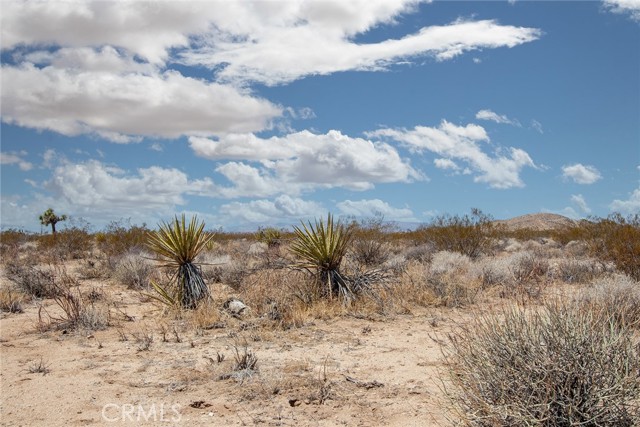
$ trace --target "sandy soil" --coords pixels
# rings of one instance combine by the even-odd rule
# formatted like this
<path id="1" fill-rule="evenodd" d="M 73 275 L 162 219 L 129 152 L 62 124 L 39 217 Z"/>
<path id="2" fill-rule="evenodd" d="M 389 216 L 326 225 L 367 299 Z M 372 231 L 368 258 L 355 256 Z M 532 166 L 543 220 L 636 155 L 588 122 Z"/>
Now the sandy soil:
<path id="1" fill-rule="evenodd" d="M 118 311 L 111 310 L 111 326 L 105 330 L 92 332 L 57 330 L 38 332 L 38 308 L 35 303 L 26 304 L 24 314 L 3 314 L 0 320 L 1 380 L 1 424 L 5 426 L 64 426 L 109 425 L 241 426 L 250 425 L 283 426 L 432 426 L 447 425 L 438 370 L 444 367 L 439 343 L 467 312 L 445 309 L 433 309 L 400 316 L 377 318 L 345 317 L 327 320 L 316 320 L 300 328 L 287 330 L 261 329 L 242 319 L 231 319 L 224 328 L 195 330 L 177 320 L 167 322 L 134 292 L 122 289 L 109 296 L 117 303 Z M 236 350 L 241 356 L 249 351 L 257 357 L 258 372 L 234 372 Z M 55 303 L 47 301 L 44 307 L 55 316 Z M 153 342 L 145 350 L 145 337 L 153 337 Z M 44 372 L 34 372 L 42 362 Z"/>

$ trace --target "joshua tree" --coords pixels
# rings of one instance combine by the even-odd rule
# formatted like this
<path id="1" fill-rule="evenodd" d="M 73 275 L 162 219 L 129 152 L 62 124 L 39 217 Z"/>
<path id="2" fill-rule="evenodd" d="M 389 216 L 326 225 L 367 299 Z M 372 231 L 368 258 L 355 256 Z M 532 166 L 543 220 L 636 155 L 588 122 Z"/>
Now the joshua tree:
<path id="1" fill-rule="evenodd" d="M 180 219 L 176 216 L 173 222 L 164 222 L 159 225 L 159 230 L 149 233 L 147 247 L 162 259 L 162 266 L 174 271 L 173 279 L 175 287 L 169 288 L 164 288 L 152 281 L 153 288 L 159 293 L 161 301 L 170 305 L 180 305 L 184 308 L 195 308 L 198 301 L 209 295 L 208 288 L 204 282 L 200 268 L 194 262 L 196 257 L 212 238 L 213 234 L 204 232 L 204 222 L 199 222 L 195 215 L 187 226 L 184 213 Z"/>
<path id="2" fill-rule="evenodd" d="M 39 217 L 41 224 L 45 226 L 52 226 L 52 234 L 56 234 L 56 223 L 67 220 L 67 215 L 58 216 L 54 213 L 53 209 L 49 208 L 41 215 Z"/>

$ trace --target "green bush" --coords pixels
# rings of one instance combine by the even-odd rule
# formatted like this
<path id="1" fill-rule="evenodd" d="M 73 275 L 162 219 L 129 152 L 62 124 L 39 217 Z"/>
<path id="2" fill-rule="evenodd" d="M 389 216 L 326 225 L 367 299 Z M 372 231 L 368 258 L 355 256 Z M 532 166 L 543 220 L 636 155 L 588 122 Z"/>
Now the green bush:
<path id="1" fill-rule="evenodd" d="M 453 408 L 463 425 L 488 427 L 511 426 L 559 427 L 580 426 L 590 427 L 603 426 L 636 426 L 640 417 L 640 355 L 629 330 L 619 326 L 611 316 L 572 305 L 549 304 L 537 311 L 528 312 L 523 309 L 514 309 L 501 315 L 479 318 L 472 326 L 451 335 L 451 351 L 447 354 L 450 377 L 453 387 L 447 391 L 453 403 Z"/>

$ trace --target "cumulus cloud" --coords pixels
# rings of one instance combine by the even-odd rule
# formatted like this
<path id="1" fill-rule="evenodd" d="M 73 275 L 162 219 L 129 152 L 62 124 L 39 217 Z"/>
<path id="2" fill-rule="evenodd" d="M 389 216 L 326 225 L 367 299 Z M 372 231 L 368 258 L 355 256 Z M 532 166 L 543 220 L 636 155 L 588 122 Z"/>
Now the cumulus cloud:
<path id="1" fill-rule="evenodd" d="M 602 178 L 600 172 L 593 166 L 576 163 L 577 164 L 562 166 L 563 177 L 566 179 L 570 179 L 579 184 L 592 184 L 596 182 Z"/>
<path id="2" fill-rule="evenodd" d="M 153 136 L 173 138 L 183 135 L 210 135 L 261 130 L 269 126 L 270 121 L 281 114 L 281 109 L 270 102 L 242 92 L 230 86 L 207 82 L 183 76 L 176 72 L 166 72 L 158 74 L 124 73 L 119 74 L 105 71 L 94 71 L 48 66 L 41 68 L 29 63 L 18 66 L 2 66 L 2 120 L 8 123 L 45 130 L 50 130 L 70 136 L 86 133 L 92 133 L 116 142 L 130 142 L 140 136 Z"/>
<path id="3" fill-rule="evenodd" d="M 475 176 L 474 181 L 488 184 L 491 188 L 504 189 L 525 186 L 520 177 L 520 173 L 524 167 L 538 168 L 528 153 L 521 149 L 511 147 L 506 149 L 498 148 L 494 156 L 485 153 L 480 143 L 489 142 L 489 138 L 484 128 L 474 124 L 463 126 L 458 126 L 443 120 L 439 127 L 417 126 L 413 129 L 381 129 L 367 134 L 371 137 L 383 137 L 395 140 L 404 144 L 411 150 L 417 152 L 429 151 L 451 161 L 438 160 L 439 166 L 451 166 L 451 162 L 464 162 Z"/>
<path id="4" fill-rule="evenodd" d="M 590 214 L 591 210 L 588 205 L 584 198 L 581 194 L 576 194 L 578 195 L 572 195 L 570 200 L 573 204 L 577 206 L 580 211 L 585 214 Z"/>
<path id="5" fill-rule="evenodd" d="M 389 144 L 351 137 L 334 130 L 330 131 L 325 134 L 315 134 L 306 130 L 280 137 L 276 136 L 266 139 L 258 137 L 253 134 L 237 134 L 224 136 L 216 140 L 192 136 L 189 140 L 191 148 L 198 156 L 213 160 L 234 160 L 220 166 L 215 169 L 235 185 L 226 191 L 228 196 L 267 196 L 287 191 L 295 193 L 306 189 L 340 187 L 356 190 L 371 189 L 376 183 L 405 182 L 422 179 L 422 175 L 411 166 L 408 160 L 401 158 L 398 152 Z"/>
<path id="6" fill-rule="evenodd" d="M 510 119 L 505 115 L 500 115 L 490 110 L 483 109 L 477 112 L 475 117 L 480 120 L 484 120 L 493 121 L 497 123 L 504 124 L 509 124 L 515 126 L 521 126 L 519 121 Z"/>
<path id="7" fill-rule="evenodd" d="M 354 216 L 360 218 L 369 218 L 381 215 L 387 220 L 406 221 L 414 221 L 415 219 L 414 215 L 411 209 L 407 208 L 396 208 L 391 206 L 386 202 L 379 199 L 363 200 L 365 199 L 357 201 L 347 200 L 337 203 L 337 207 L 342 215 Z"/>
<path id="8" fill-rule="evenodd" d="M 219 210 L 220 216 L 227 216 L 233 218 L 234 222 L 260 224 L 280 224 L 284 222 L 296 221 L 306 218 L 319 217 L 325 214 L 326 212 L 322 205 L 314 201 L 308 201 L 298 198 L 291 197 L 287 195 L 281 195 L 272 200 L 263 199 L 246 202 L 234 202 L 222 205 Z"/>
<path id="9" fill-rule="evenodd" d="M 19 152 L 0 152 L 0 164 L 7 165 L 15 164 L 23 171 L 28 171 L 33 168 L 33 164 L 23 159 L 23 157 L 27 155 L 27 151 L 21 151 Z"/>
<path id="10" fill-rule="evenodd" d="M 640 23 L 640 1 L 636 0 L 604 0 L 604 4 L 605 8 L 614 13 L 625 14 L 629 14 L 632 20 Z"/>
<path id="11" fill-rule="evenodd" d="M 439 60 L 447 60 L 468 51 L 489 48 L 512 47 L 535 40 L 542 34 L 537 29 L 502 25 L 494 21 L 456 21 L 449 24 L 426 27 L 400 38 L 365 44 L 356 42 L 355 37 L 381 25 L 392 25 L 405 14 L 413 13 L 419 0 L 296 1 L 284 2 L 206 2 L 200 1 L 138 2 L 71 1 L 61 3 L 17 1 L 3 3 L 1 30 L 4 52 L 13 50 L 9 64 L 2 67 L 2 120 L 11 124 L 52 131 L 71 136 L 88 133 L 119 143 L 138 141 L 145 136 L 171 138 L 187 135 L 213 136 L 229 133 L 257 132 L 270 128 L 276 118 L 282 118 L 285 109 L 253 95 L 248 91 L 248 83 L 259 82 L 271 85 L 289 82 L 309 75 L 326 74 L 349 70 L 380 70 L 419 55 L 429 55 Z M 210 67 L 213 71 L 209 82 L 184 76 L 171 68 L 179 61 L 190 65 Z M 290 117 L 300 119 L 313 118 L 313 111 L 307 108 L 294 112 Z"/>
<path id="12" fill-rule="evenodd" d="M 119 217 L 128 215 L 136 217 L 151 212 L 168 212 L 186 203 L 184 196 L 188 194 L 209 194 L 215 191 L 214 183 L 210 179 L 190 180 L 185 173 L 173 168 L 152 167 L 139 169 L 133 173 L 92 160 L 82 163 L 74 163 L 63 161 L 53 169 L 51 178 L 43 185 L 54 194 L 57 199 L 72 204 L 77 214 L 89 213 L 93 215 L 101 216 L 103 211 L 118 212 Z"/>
<path id="13" fill-rule="evenodd" d="M 640 186 L 630 194 L 628 199 L 624 200 L 615 199 L 609 206 L 611 211 L 618 212 L 625 214 L 640 214 Z"/>

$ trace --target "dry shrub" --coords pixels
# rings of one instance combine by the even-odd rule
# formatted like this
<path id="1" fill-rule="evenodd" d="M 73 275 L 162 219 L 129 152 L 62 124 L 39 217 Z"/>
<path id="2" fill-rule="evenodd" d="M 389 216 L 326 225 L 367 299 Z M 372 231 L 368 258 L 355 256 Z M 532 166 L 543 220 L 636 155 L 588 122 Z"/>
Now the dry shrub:
<path id="1" fill-rule="evenodd" d="M 380 266 L 388 260 L 390 256 L 390 251 L 388 245 L 385 241 L 379 239 L 361 238 L 359 237 L 353 240 L 350 256 L 355 262 L 365 267 L 371 267 Z"/>
<path id="2" fill-rule="evenodd" d="M 21 246 L 26 243 L 31 241 L 34 237 L 29 233 L 25 231 L 14 229 L 8 229 L 0 232 L 0 256 L 5 259 L 16 254 Z"/>
<path id="3" fill-rule="evenodd" d="M 112 276 L 113 279 L 131 289 L 149 289 L 152 275 L 154 271 L 154 267 L 151 261 L 142 253 L 128 252 L 119 257 L 115 263 L 114 270 Z"/>
<path id="4" fill-rule="evenodd" d="M 78 267 L 76 271 L 79 277 L 83 279 L 98 279 L 107 278 L 111 276 L 112 272 L 107 264 L 104 260 L 93 258 L 84 260 Z"/>
<path id="5" fill-rule="evenodd" d="M 453 216 L 447 215 L 437 216 L 427 227 L 422 227 L 418 230 L 426 241 L 432 242 L 438 251 L 452 251 L 461 253 L 473 258 L 491 252 L 493 242 L 498 235 L 499 229 L 494 223 L 491 217 L 483 213 L 478 209 L 472 209 L 470 215 L 466 214 L 462 216 L 457 215 Z"/>
<path id="6" fill-rule="evenodd" d="M 498 316 L 494 315 L 479 318 L 469 326 L 451 335 L 451 346 L 446 352 L 450 380 L 453 386 L 446 391 L 453 404 L 452 409 L 463 426 L 536 426 L 545 427 L 568 426 L 635 426 L 640 418 L 640 355 L 628 329 L 616 327 L 615 320 L 609 316 L 568 305 L 550 304 L 537 311 L 530 312 L 522 309 L 507 311 Z"/>
<path id="7" fill-rule="evenodd" d="M 592 259 L 564 259 L 557 264 L 555 276 L 566 283 L 586 283 L 592 280 L 604 271 L 603 265 Z"/>
<path id="8" fill-rule="evenodd" d="M 78 286 L 62 285 L 57 285 L 58 290 L 54 299 L 56 303 L 62 311 L 62 314 L 57 316 L 49 316 L 51 321 L 59 328 L 74 329 L 102 330 L 107 328 L 109 324 L 110 313 L 107 306 L 92 301 L 82 292 Z"/>
<path id="9" fill-rule="evenodd" d="M 4 288 L 0 290 L 0 311 L 11 313 L 23 313 L 23 304 L 25 300 L 25 295 L 21 292 L 16 291 L 11 289 Z"/>
<path id="10" fill-rule="evenodd" d="M 471 269 L 472 261 L 469 256 L 457 252 L 443 251 L 439 251 L 433 255 L 429 269 L 430 274 L 435 275 L 450 274 L 465 275 Z"/>
<path id="11" fill-rule="evenodd" d="M 412 261 L 414 260 L 419 262 L 424 263 L 430 262 L 431 258 L 436 251 L 435 246 L 429 243 L 421 244 L 411 246 L 403 253 L 407 260 Z"/>
<path id="12" fill-rule="evenodd" d="M 93 237 L 89 232 L 89 224 L 81 220 L 75 220 L 72 226 L 60 231 L 53 235 L 48 235 L 40 236 L 38 243 L 39 249 L 46 252 L 49 256 L 55 259 L 79 259 L 85 257 L 93 248 L 94 242 Z"/>
<path id="13" fill-rule="evenodd" d="M 578 298 L 578 305 L 585 309 L 596 312 L 599 312 L 608 317 L 614 319 L 617 325 L 624 328 L 631 328 L 640 329 L 640 283 L 625 275 L 618 274 L 601 278 L 595 282 L 593 286 L 580 294 Z"/>
<path id="14" fill-rule="evenodd" d="M 605 219 L 601 219 L 587 227 L 590 233 L 589 242 L 592 255 L 606 261 L 614 262 L 618 269 L 636 280 L 640 280 L 640 213 L 626 218 L 618 214 L 613 214 Z"/>
<path id="15" fill-rule="evenodd" d="M 120 257 L 128 253 L 135 252 L 139 252 L 143 250 L 149 230 L 144 223 L 140 226 L 130 224 L 130 219 L 110 222 L 103 232 L 96 233 L 95 238 L 98 247 L 106 256 L 108 261 L 115 262 Z"/>
<path id="16" fill-rule="evenodd" d="M 18 258 L 14 258 L 5 265 L 5 276 L 21 291 L 28 295 L 38 298 L 47 298 L 55 296 L 57 289 L 55 286 L 55 274 L 51 268 L 35 267 Z"/>

